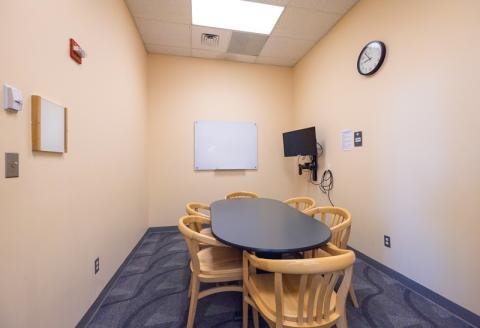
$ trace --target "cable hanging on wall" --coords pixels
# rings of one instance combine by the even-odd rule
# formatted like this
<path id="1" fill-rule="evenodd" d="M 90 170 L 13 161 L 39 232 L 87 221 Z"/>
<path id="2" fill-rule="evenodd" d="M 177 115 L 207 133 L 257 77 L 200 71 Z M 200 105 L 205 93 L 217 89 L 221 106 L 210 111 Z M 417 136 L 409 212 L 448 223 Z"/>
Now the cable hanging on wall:
<path id="1" fill-rule="evenodd" d="M 319 189 L 325 194 L 326 194 L 330 203 L 333 207 L 335 206 L 331 199 L 330 195 L 330 191 L 333 189 L 334 185 L 334 181 L 333 174 L 331 170 L 325 170 L 322 175 L 321 180 L 319 185 Z"/>
<path id="2" fill-rule="evenodd" d="M 332 171 L 328 169 L 324 171 L 322 175 L 319 183 L 314 182 L 312 178 L 312 174 L 310 172 L 309 178 L 309 182 L 314 185 L 319 187 L 320 191 L 325 194 L 326 194 L 330 203 L 333 207 L 335 206 L 332 200 L 331 199 L 330 193 L 334 186 L 334 179 Z M 321 144 L 317 142 L 318 156 L 317 154 L 318 157 L 322 155 L 324 151 L 324 150 Z"/>

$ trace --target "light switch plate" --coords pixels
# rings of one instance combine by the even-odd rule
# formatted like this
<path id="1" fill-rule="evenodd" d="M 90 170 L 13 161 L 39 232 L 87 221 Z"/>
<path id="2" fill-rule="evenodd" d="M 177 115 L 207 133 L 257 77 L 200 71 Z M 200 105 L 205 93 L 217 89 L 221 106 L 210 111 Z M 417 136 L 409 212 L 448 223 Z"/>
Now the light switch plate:
<path id="1" fill-rule="evenodd" d="M 12 178 L 19 177 L 19 154 L 17 153 L 5 153 L 5 177 L 8 178 Z"/>

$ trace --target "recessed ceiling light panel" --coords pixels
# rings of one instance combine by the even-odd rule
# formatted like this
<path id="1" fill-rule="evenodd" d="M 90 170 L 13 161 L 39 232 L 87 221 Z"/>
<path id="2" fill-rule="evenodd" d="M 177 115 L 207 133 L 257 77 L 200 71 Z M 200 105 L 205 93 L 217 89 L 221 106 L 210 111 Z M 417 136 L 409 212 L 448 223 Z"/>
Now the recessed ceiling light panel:
<path id="1" fill-rule="evenodd" d="M 284 7 L 241 0 L 192 0 L 192 23 L 196 25 L 213 27 L 248 32 L 264 34 L 270 34 L 272 30 L 284 9 Z"/>

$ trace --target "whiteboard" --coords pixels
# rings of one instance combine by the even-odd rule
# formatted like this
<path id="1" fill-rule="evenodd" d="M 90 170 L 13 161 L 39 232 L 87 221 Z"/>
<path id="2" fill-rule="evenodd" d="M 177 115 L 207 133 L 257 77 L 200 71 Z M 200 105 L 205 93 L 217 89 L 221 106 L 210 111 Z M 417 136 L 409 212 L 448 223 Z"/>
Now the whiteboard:
<path id="1" fill-rule="evenodd" d="M 41 114 L 40 118 L 41 122 L 41 151 L 60 152 L 65 152 L 65 110 L 63 106 L 61 106 L 42 98 L 41 101 Z"/>
<path id="2" fill-rule="evenodd" d="M 195 147 L 194 166 L 195 170 L 228 170 L 257 169 L 257 127 L 255 122 L 233 122 L 211 121 L 196 121 L 194 125 L 195 143 Z"/>

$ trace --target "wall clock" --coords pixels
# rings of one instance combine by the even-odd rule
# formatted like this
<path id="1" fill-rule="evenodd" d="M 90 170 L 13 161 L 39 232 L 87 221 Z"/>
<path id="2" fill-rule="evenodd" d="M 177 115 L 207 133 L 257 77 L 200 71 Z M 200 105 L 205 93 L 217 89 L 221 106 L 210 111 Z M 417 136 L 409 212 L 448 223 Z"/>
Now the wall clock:
<path id="1" fill-rule="evenodd" d="M 357 69 L 360 74 L 367 76 L 372 75 L 378 71 L 383 63 L 386 53 L 386 48 L 384 43 L 380 41 L 371 41 L 363 48 L 358 57 L 357 64 Z"/>

